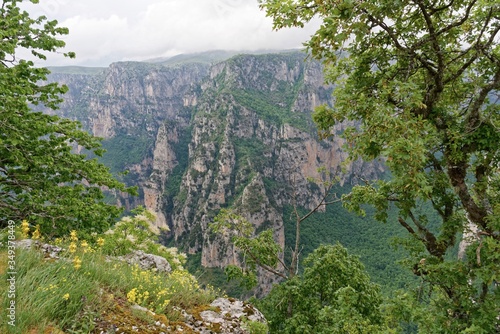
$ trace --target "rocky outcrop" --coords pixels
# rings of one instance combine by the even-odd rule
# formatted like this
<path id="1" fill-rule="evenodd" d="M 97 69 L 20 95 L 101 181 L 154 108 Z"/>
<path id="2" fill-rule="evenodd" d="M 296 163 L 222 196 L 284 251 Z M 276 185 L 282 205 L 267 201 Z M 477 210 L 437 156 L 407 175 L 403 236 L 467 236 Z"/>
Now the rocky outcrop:
<path id="1" fill-rule="evenodd" d="M 123 291 L 114 286 L 105 285 L 99 287 L 98 299 L 92 298 L 91 302 L 101 306 L 98 311 L 92 311 L 92 318 L 75 315 L 73 321 L 83 323 L 82 328 L 90 329 L 89 333 L 180 333 L 231 333 L 248 334 L 252 333 L 251 328 L 267 329 L 267 322 L 262 313 L 251 304 L 230 298 L 217 298 L 209 304 L 196 305 L 185 310 L 176 305 L 169 310 L 179 314 L 179 316 L 169 320 L 165 306 L 156 313 L 152 309 L 141 306 L 123 298 Z M 168 279 L 168 275 L 171 271 L 171 267 L 165 258 L 138 250 L 122 257 L 107 258 L 102 261 L 124 261 L 133 266 L 138 266 L 141 270 L 165 273 L 164 279 Z M 31 239 L 15 240 L 15 247 L 40 252 L 51 265 L 57 261 L 71 261 L 66 256 L 58 257 L 67 250 L 60 247 Z M 97 279 L 88 285 L 92 290 L 103 283 L 93 276 L 87 279 Z M 57 316 L 52 324 L 61 328 L 68 328 L 67 317 L 64 324 L 58 322 Z M 87 314 L 86 296 L 81 298 L 82 304 L 82 314 Z M 202 293 L 197 289 L 190 291 L 191 298 L 196 298 L 195 293 Z M 142 276 L 143 282 L 152 283 L 148 275 Z M 65 282 L 67 277 L 60 277 L 60 282 Z M 99 261 L 101 257 L 93 257 L 93 261 Z M 63 331 L 55 329 L 51 327 L 53 333 Z M 64 273 L 58 266 L 57 273 Z M 184 307 L 190 304 L 179 302 Z M 88 295 L 93 295 L 95 291 L 89 291 Z M 108 269 L 117 268 L 111 264 Z M 154 280 L 163 276 L 155 276 Z M 44 332 L 49 332 L 48 326 Z M 42 282 L 46 277 L 41 277 Z"/>
<path id="2" fill-rule="evenodd" d="M 243 302 L 239 300 L 223 298 L 218 298 L 209 305 L 216 310 L 207 310 L 199 313 L 200 321 L 193 321 L 191 325 L 198 331 L 202 332 L 211 333 L 211 329 L 221 333 L 235 333 L 244 334 L 251 333 L 249 327 L 251 322 L 264 324 L 268 323 L 262 313 L 250 304 Z"/>
<path id="3" fill-rule="evenodd" d="M 263 225 L 274 229 L 276 241 L 284 245 L 283 222 L 280 212 L 283 206 L 290 203 L 291 193 L 295 194 L 299 206 L 310 208 L 316 205 L 322 195 L 321 188 L 312 186 L 309 179 L 321 179 L 324 175 L 317 170 L 322 167 L 333 175 L 338 175 L 346 155 L 341 148 L 344 143 L 339 139 L 332 141 L 319 141 L 315 134 L 310 115 L 314 107 L 328 102 L 331 88 L 324 85 L 321 66 L 315 62 L 304 62 L 301 54 L 290 55 L 240 56 L 212 67 L 209 77 L 202 85 L 202 93 L 193 122 L 192 140 L 189 147 L 189 166 L 180 186 L 185 194 L 180 201 L 175 202 L 172 218 L 173 235 L 177 240 L 186 239 L 190 252 L 202 251 L 202 264 L 206 266 L 223 266 L 234 263 L 237 259 L 231 246 L 221 239 L 210 239 L 207 228 L 216 212 L 230 203 L 259 229 Z M 363 164 L 363 174 L 377 175 L 379 166 Z M 349 172 L 341 177 L 342 183 L 349 180 L 356 166 L 352 165 Z"/>
<path id="4" fill-rule="evenodd" d="M 179 131 L 182 131 L 179 126 L 172 123 L 164 123 L 159 128 L 153 152 L 152 172 L 147 180 L 144 184 L 143 190 L 144 194 L 144 204 L 146 208 L 155 212 L 157 216 L 156 225 L 161 228 L 168 229 L 167 219 L 163 210 L 162 196 L 165 189 L 165 183 L 172 170 L 176 167 L 178 163 L 174 147 L 173 146 L 179 142 Z"/>
<path id="5" fill-rule="evenodd" d="M 35 249 L 41 252 L 44 256 L 44 258 L 51 259 L 59 259 L 61 253 L 65 251 L 65 249 L 54 245 L 43 243 L 37 240 L 29 239 L 23 239 L 15 242 L 16 248 L 27 249 Z"/>
<path id="6" fill-rule="evenodd" d="M 98 319 L 97 333 L 127 333 L 131 332 L 146 333 L 198 333 L 205 334 L 220 333 L 249 334 L 254 333 L 251 328 L 260 325 L 261 330 L 267 329 L 267 321 L 260 311 L 250 304 L 231 298 L 218 298 L 209 305 L 199 310 L 186 310 L 177 308 L 184 320 L 171 323 L 165 317 L 159 316 L 146 308 L 134 304 L 131 309 L 138 313 L 144 313 L 149 318 L 154 319 L 146 324 L 140 323 L 126 317 L 115 317 L 110 319 L 109 315 L 105 319 Z M 127 314 L 122 309 L 121 313 Z"/>
<path id="7" fill-rule="evenodd" d="M 255 55 L 241 55 L 211 66 L 198 63 L 175 66 L 139 63 L 115 63 L 99 74 L 57 79 L 73 88 L 61 111 L 64 116 L 70 115 L 70 106 L 78 106 L 72 117 L 81 120 L 85 127 L 95 134 L 106 138 L 104 144 L 112 157 L 108 161 L 116 171 L 126 169 L 130 171 L 123 181 L 139 186 L 141 195 L 137 202 L 122 198 L 123 205 L 143 204 L 157 214 L 157 226 L 171 228 L 168 236 L 189 253 L 201 252 L 201 263 L 208 267 L 222 267 L 240 262 L 228 236 L 213 236 L 208 227 L 221 208 L 232 208 L 252 223 L 257 232 L 271 227 L 275 239 L 282 247 L 285 243 L 283 209 L 294 200 L 297 205 L 306 208 L 313 208 L 323 195 L 323 188 L 310 181 L 336 176 L 341 184 L 350 183 L 355 175 L 372 178 L 380 174 L 382 167 L 378 163 L 367 164 L 360 161 L 344 166 L 346 155 L 342 150 L 345 141 L 337 137 L 327 141 L 319 140 L 310 115 L 316 106 L 330 103 L 332 87 L 325 84 L 320 62 L 304 61 L 304 54 L 298 53 Z M 346 124 L 340 124 L 334 129 L 334 133 L 342 131 Z"/>
<path id="8" fill-rule="evenodd" d="M 98 71 L 79 73 L 68 73 L 53 67 L 49 81 L 56 81 L 69 87 L 69 91 L 57 114 L 80 121 L 84 128 L 96 136 L 104 138 L 103 145 L 108 152 L 104 160 L 116 174 L 127 169 L 129 174 L 122 178 L 127 184 L 139 186 L 140 198 L 136 199 L 120 197 L 121 204 L 128 209 L 140 204 L 157 213 L 157 226 L 167 228 L 167 216 L 162 212 L 164 184 L 169 173 L 178 162 L 173 148 L 177 143 L 178 138 L 188 129 L 193 107 L 196 103 L 200 83 L 207 74 L 209 65 L 197 63 L 186 65 L 166 66 L 136 62 L 113 63 L 109 68 Z"/>
<path id="9" fill-rule="evenodd" d="M 148 254 L 139 250 L 133 252 L 124 256 L 116 258 L 121 261 L 124 261 L 131 265 L 136 266 L 143 270 L 150 270 L 156 272 L 171 273 L 172 269 L 168 261 L 164 258 L 160 256 L 152 254 Z"/>

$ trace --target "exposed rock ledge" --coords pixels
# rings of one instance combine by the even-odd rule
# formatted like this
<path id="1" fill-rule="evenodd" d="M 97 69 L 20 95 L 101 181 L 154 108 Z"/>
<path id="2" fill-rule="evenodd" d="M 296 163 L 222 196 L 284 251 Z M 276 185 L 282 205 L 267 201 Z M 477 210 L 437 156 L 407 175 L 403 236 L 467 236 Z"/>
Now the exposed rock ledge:
<path id="1" fill-rule="evenodd" d="M 180 314 L 184 317 L 184 323 L 166 324 L 159 320 L 147 327 L 148 332 L 155 333 L 200 333 L 204 334 L 219 333 L 250 334 L 249 322 L 268 323 L 262 313 L 250 304 L 231 298 L 218 298 L 211 303 L 207 310 L 189 313 L 185 310 L 179 309 Z M 107 324 L 107 328 L 114 328 L 119 333 L 121 328 L 127 328 L 128 326 L 119 322 L 115 324 Z M 141 311 L 155 317 L 156 315 L 147 309 L 136 305 L 131 307 L 137 311 Z M 135 327 L 140 333 L 140 327 Z"/>
<path id="2" fill-rule="evenodd" d="M 221 333 L 250 334 L 250 323 L 256 323 L 267 324 L 266 319 L 260 311 L 250 304 L 231 298 L 218 298 L 208 305 L 196 310 L 187 311 L 182 309 L 177 309 L 185 321 L 170 323 L 164 315 L 157 315 L 149 310 L 138 305 L 129 305 L 124 301 L 111 295 L 113 312 L 97 318 L 97 325 L 92 332 L 101 334 L 114 333 L 155 333 L 159 334 L 174 333 L 200 333 L 204 334 Z M 120 257 L 116 257 L 112 259 L 124 261 L 132 265 L 138 264 L 141 269 L 170 273 L 171 269 L 170 264 L 162 257 L 140 251 L 134 251 L 133 253 Z M 16 242 L 16 247 L 27 249 L 36 249 L 42 252 L 45 258 L 54 259 L 60 259 L 60 253 L 64 251 L 63 248 L 30 239 L 25 239 Z M 142 323 L 136 319 L 131 319 L 125 315 L 133 311 L 142 313 L 155 320 L 148 323 Z"/>
<path id="3" fill-rule="evenodd" d="M 208 324 L 210 328 L 217 328 L 216 324 L 219 324 L 219 333 L 239 333 L 243 334 L 250 333 L 248 329 L 246 329 L 245 323 L 246 321 L 255 322 L 266 323 L 266 319 L 261 312 L 251 305 L 243 302 L 239 300 L 223 298 L 219 298 L 212 302 L 210 306 L 215 308 L 217 311 L 208 310 L 206 311 L 200 312 L 200 316 L 204 325 Z"/>
<path id="4" fill-rule="evenodd" d="M 137 250 L 125 256 L 116 257 L 116 259 L 126 262 L 131 265 L 138 265 L 140 269 L 145 270 L 150 270 L 159 272 L 170 273 L 172 270 L 170 265 L 166 259 L 160 256 L 145 253 L 139 250 Z"/>
<path id="5" fill-rule="evenodd" d="M 43 253 L 45 258 L 55 259 L 59 259 L 59 254 L 66 249 L 60 247 L 49 244 L 42 243 L 39 241 L 31 239 L 25 239 L 16 241 L 16 247 L 24 249 L 39 249 Z"/>

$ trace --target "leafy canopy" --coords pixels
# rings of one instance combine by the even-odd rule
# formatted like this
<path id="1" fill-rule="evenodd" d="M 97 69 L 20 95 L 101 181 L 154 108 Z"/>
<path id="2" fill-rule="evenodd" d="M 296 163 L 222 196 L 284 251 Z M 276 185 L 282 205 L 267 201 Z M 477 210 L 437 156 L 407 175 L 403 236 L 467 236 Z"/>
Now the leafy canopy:
<path id="1" fill-rule="evenodd" d="M 60 95 L 66 92 L 68 88 L 54 83 L 44 83 L 49 72 L 46 68 L 37 68 L 31 60 L 18 59 L 17 55 L 20 49 L 29 50 L 34 58 L 45 60 L 47 53 L 54 52 L 66 44 L 57 38 L 68 33 L 68 29 L 57 26 L 57 21 L 50 21 L 45 17 L 31 18 L 27 12 L 20 9 L 19 4 L 23 1 L 11 0 L 3 0 L 0 9 L 0 219 L 5 224 L 8 219 L 19 221 L 26 219 L 32 223 L 40 225 L 42 233 L 52 236 L 66 235 L 71 229 L 81 229 L 102 231 L 118 216 L 121 210 L 114 205 L 105 204 L 102 189 L 125 191 L 133 194 L 135 189 L 128 189 L 113 178 L 105 166 L 98 163 L 96 159 L 88 160 L 84 154 L 75 153 L 76 148 L 89 150 L 100 156 L 104 152 L 100 148 L 100 141 L 82 130 L 79 123 L 40 112 L 33 111 L 30 107 L 40 105 L 54 110 L 61 101 Z M 67 57 L 74 57 L 74 53 L 66 53 Z M 31 0 L 34 4 L 39 1 Z"/>
<path id="2" fill-rule="evenodd" d="M 382 331 L 383 327 L 382 315 L 379 308 L 382 302 L 379 287 L 371 282 L 360 260 L 355 256 L 348 254 L 347 250 L 339 244 L 321 246 L 309 255 L 304 261 L 304 273 L 274 287 L 268 297 L 263 300 L 261 307 L 266 313 L 272 332 L 293 333 L 373 333 Z"/>
<path id="3" fill-rule="evenodd" d="M 275 28 L 302 26 L 314 17 L 322 19 L 322 25 L 305 45 L 314 57 L 325 61 L 327 81 L 336 84 L 333 108 L 321 107 L 313 117 L 324 136 L 332 135 L 333 126 L 339 122 L 354 121 L 356 125 L 343 132 L 351 160 L 383 158 L 393 176 L 389 181 L 370 181 L 356 188 L 344 198 L 347 208 L 362 212 L 361 203 L 371 203 L 377 210 L 377 218 L 385 222 L 387 208 L 393 203 L 400 211 L 398 223 L 410 234 L 413 271 L 422 278 L 427 298 L 420 298 L 419 303 L 427 308 L 426 316 L 404 315 L 419 324 L 421 331 L 430 333 L 495 332 L 499 325 L 500 293 L 495 284 L 500 270 L 500 227 L 499 174 L 500 116 L 498 99 L 500 84 L 500 7 L 497 1 L 481 0 L 437 1 L 417 0 L 412 1 L 302 0 L 262 0 L 261 5 L 273 19 Z M 467 256 L 460 260 L 449 254 L 460 243 L 456 236 L 462 233 L 471 236 Z M 435 212 L 420 209 L 424 202 Z M 432 222 L 431 216 L 439 216 L 439 222 Z"/>

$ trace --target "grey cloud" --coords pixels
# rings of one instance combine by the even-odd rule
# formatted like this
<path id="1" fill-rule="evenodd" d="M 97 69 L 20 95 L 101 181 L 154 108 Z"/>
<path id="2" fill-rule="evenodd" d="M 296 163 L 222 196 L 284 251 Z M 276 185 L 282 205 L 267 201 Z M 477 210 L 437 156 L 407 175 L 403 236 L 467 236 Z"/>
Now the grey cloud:
<path id="1" fill-rule="evenodd" d="M 44 65 L 107 65 L 110 61 L 137 60 L 215 49 L 240 50 L 283 49 L 299 47 L 313 32 L 317 24 L 313 24 L 303 29 L 289 29 L 277 32 L 272 31 L 272 23 L 258 7 L 258 0 L 88 0 L 84 1 L 68 0 L 46 0 L 35 6 L 30 6 L 29 11 L 35 15 L 45 15 L 51 19 L 57 19 L 61 25 L 70 28 L 70 35 L 65 37 L 68 51 L 76 51 L 77 61 L 66 60 L 59 56 L 51 57 Z"/>

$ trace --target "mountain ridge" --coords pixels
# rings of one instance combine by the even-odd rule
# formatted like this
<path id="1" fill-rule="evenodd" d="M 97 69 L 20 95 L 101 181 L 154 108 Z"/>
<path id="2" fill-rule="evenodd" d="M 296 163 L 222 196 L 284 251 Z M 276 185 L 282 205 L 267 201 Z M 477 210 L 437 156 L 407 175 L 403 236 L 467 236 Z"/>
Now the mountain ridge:
<path id="1" fill-rule="evenodd" d="M 187 63 L 173 66 L 135 62 L 121 62 L 112 64 L 102 72 L 89 75 L 56 73 L 51 76 L 52 80 L 67 84 L 71 88 L 58 114 L 81 121 L 85 129 L 104 139 L 103 145 L 108 151 L 103 160 L 116 173 L 128 169 L 128 175 L 119 177 L 130 185 L 139 185 L 139 198 L 119 197 L 119 203 L 129 209 L 141 203 L 157 214 L 156 225 L 171 229 L 165 237 L 191 254 L 201 253 L 201 266 L 220 268 L 240 261 L 229 239 L 213 238 L 209 229 L 213 218 L 221 208 L 230 208 L 239 212 L 259 230 L 265 227 L 273 228 L 275 240 L 285 248 L 284 208 L 292 203 L 292 192 L 299 207 L 312 208 L 322 195 L 321 188 L 308 180 L 323 177 L 317 170 L 322 166 L 332 175 L 339 176 L 341 186 L 351 184 L 355 175 L 371 178 L 379 177 L 384 171 L 383 165 L 377 162 L 368 164 L 360 161 L 345 165 L 347 155 L 341 150 L 345 142 L 338 136 L 329 141 L 320 141 L 310 116 L 315 106 L 331 103 L 331 86 L 325 85 L 321 63 L 306 59 L 306 53 L 286 52 L 280 54 L 238 55 L 216 64 Z M 273 281 L 269 276 L 261 281 L 263 293 L 269 289 Z M 340 124 L 334 131 L 339 133 L 346 124 Z"/>

